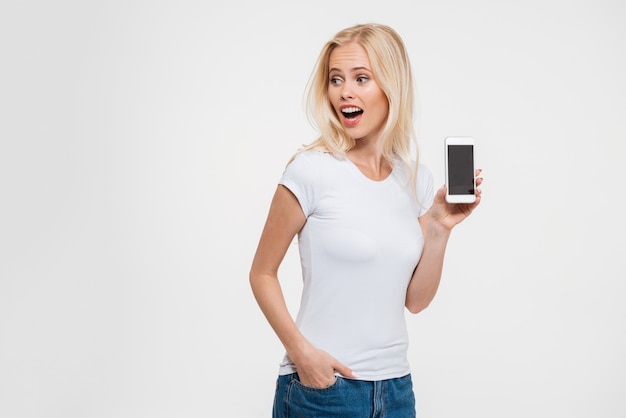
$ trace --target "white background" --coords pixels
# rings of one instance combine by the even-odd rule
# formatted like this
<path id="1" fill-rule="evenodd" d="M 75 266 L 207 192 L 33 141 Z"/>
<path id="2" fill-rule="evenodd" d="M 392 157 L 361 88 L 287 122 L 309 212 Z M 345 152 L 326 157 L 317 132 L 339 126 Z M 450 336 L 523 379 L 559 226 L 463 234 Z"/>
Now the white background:
<path id="1" fill-rule="evenodd" d="M 420 108 L 418 126 L 423 162 L 432 169 L 438 187 L 443 181 L 442 139 L 449 135 L 474 135 L 485 178 L 483 205 L 451 236 L 440 293 L 426 312 L 409 317 L 410 357 L 420 418 L 626 417 L 626 298 L 623 160 L 626 136 L 626 4 L 618 0 L 555 1 L 317 1 L 304 4 L 288 1 L 61 1 L 3 2 L 0 16 L 0 417 L 77 417 L 269 417 L 281 346 L 256 305 L 248 284 L 248 270 L 277 180 L 293 151 L 316 136 L 303 115 L 303 91 L 322 44 L 337 31 L 352 24 L 375 21 L 393 26 L 405 40 L 414 66 Z M 280 272 L 293 313 L 298 305 L 300 274 L 295 245 Z"/>

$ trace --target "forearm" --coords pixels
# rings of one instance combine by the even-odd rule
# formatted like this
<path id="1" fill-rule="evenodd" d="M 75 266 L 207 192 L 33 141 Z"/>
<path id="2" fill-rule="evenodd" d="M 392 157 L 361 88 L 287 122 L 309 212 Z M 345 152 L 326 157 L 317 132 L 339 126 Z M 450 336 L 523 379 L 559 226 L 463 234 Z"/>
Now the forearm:
<path id="1" fill-rule="evenodd" d="M 424 248 L 419 262 L 414 272 L 408 287 L 405 304 L 408 310 L 413 313 L 417 313 L 428 307 L 431 302 L 434 298 L 437 292 L 442 274 L 444 257 L 447 244 L 450 234 L 450 230 L 435 223 L 431 222 L 426 231 Z"/>
<path id="2" fill-rule="evenodd" d="M 261 310 L 272 328 L 285 348 L 290 357 L 302 352 L 309 344 L 297 327 L 286 305 L 283 293 L 277 278 L 270 275 L 258 275 L 250 274 L 250 282 L 253 293 Z"/>

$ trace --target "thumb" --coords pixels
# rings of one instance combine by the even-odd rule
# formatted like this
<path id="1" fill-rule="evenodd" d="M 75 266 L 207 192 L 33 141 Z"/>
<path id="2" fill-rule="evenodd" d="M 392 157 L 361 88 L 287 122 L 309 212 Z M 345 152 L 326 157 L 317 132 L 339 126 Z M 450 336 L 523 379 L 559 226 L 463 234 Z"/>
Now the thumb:
<path id="1" fill-rule="evenodd" d="M 440 199 L 441 200 L 445 199 L 446 192 L 447 188 L 445 184 L 444 184 L 437 190 L 436 194 L 436 198 Z"/>
<path id="2" fill-rule="evenodd" d="M 345 365 L 337 361 L 336 361 L 334 365 L 333 366 L 334 370 L 338 372 L 340 374 L 345 377 L 354 378 L 358 378 L 358 375 L 351 369 Z"/>
<path id="3" fill-rule="evenodd" d="M 439 188 L 435 193 L 433 201 L 433 206 L 444 204 L 445 204 L 446 188 L 445 184 Z"/>

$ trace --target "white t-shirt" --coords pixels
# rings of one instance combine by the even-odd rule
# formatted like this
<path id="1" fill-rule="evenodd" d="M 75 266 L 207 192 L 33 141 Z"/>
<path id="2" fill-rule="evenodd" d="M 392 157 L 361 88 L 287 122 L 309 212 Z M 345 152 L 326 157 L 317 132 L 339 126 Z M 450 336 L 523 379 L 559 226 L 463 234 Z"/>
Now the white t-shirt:
<path id="1" fill-rule="evenodd" d="M 368 178 L 348 159 L 339 159 L 329 153 L 309 151 L 298 154 L 285 170 L 280 182 L 296 196 L 307 219 L 298 237 L 303 279 L 303 293 L 296 322 L 303 335 L 315 346 L 324 350 L 357 373 L 361 380 L 378 380 L 401 377 L 410 373 L 407 357 L 408 339 L 405 320 L 405 305 L 406 289 L 422 252 L 424 241 L 418 218 L 430 208 L 434 194 L 431 172 L 421 163 L 418 168 L 417 189 L 419 204 L 408 185 L 408 172 L 398 160 L 389 177 L 379 182 Z M 279 374 L 289 374 L 297 370 L 286 354 L 280 366 Z"/>

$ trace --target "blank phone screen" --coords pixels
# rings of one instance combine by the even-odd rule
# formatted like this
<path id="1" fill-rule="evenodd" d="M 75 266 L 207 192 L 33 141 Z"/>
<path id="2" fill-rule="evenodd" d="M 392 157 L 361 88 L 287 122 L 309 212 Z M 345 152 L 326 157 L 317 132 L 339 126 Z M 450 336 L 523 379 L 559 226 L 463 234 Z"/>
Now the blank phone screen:
<path id="1" fill-rule="evenodd" d="M 448 145 L 448 180 L 449 194 L 460 195 L 467 195 L 474 194 L 474 174 L 473 151 L 473 145 Z"/>

